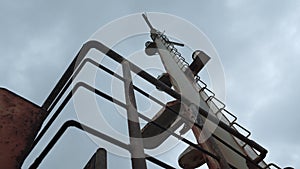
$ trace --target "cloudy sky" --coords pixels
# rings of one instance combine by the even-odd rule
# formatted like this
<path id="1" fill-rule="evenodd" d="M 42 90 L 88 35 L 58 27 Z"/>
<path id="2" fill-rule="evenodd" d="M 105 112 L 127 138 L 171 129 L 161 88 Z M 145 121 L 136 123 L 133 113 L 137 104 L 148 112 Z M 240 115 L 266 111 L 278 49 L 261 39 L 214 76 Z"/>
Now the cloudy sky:
<path id="1" fill-rule="evenodd" d="M 0 0 L 0 19 L 1 23 L 0 34 L 0 85 L 32 101 L 37 104 L 41 105 L 80 48 L 96 30 L 110 21 L 129 14 L 148 11 L 169 13 L 183 18 L 194 24 L 208 36 L 218 52 L 223 65 L 226 81 L 226 105 L 238 118 L 240 123 L 247 127 L 252 133 L 251 138 L 268 149 L 267 162 L 273 162 L 282 167 L 289 166 L 299 167 L 300 155 L 300 148 L 299 135 L 297 131 L 300 127 L 300 115 L 297 111 L 299 91 L 300 55 L 300 2 L 291 0 L 287 1 L 236 1 L 232 0 L 216 1 L 191 1 L 187 2 L 171 1 L 110 1 L 37 1 L 33 0 L 25 1 L 8 1 Z"/>

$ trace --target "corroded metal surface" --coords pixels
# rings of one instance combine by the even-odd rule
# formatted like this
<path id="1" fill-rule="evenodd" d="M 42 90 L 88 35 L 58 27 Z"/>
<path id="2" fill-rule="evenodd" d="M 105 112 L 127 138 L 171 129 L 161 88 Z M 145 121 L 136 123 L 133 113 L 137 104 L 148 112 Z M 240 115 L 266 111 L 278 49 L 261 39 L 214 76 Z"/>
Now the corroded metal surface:
<path id="1" fill-rule="evenodd" d="M 181 168 L 197 168 L 197 167 L 201 166 L 206 163 L 205 158 L 205 154 L 202 152 L 198 150 L 191 146 L 189 146 L 183 153 L 182 152 L 178 158 L 178 163 Z"/>
<path id="2" fill-rule="evenodd" d="M 31 145 L 37 133 L 40 128 L 46 114 L 40 107 L 9 91 L 6 89 L 0 88 L 0 145 L 0 163 L 2 168 L 10 169 L 15 168 L 20 168 L 31 147 Z"/>

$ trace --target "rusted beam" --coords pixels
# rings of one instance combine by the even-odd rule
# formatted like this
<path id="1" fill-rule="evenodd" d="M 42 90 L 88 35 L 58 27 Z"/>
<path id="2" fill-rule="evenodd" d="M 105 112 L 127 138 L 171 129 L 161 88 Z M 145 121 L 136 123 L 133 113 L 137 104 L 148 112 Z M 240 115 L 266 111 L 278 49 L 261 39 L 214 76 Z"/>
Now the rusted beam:
<path id="1" fill-rule="evenodd" d="M 199 145 L 206 150 L 214 154 L 219 157 L 219 160 L 217 160 L 208 155 L 204 154 L 203 154 L 207 164 L 210 169 L 230 169 L 230 168 L 227 162 L 219 148 L 215 141 L 213 137 L 211 137 L 206 129 L 200 130 L 197 126 L 193 126 L 192 129 L 192 130 L 197 141 Z M 196 123 L 202 125 L 204 124 L 203 121 L 199 115 L 196 119 Z M 204 141 L 202 138 L 207 136 L 207 140 Z"/>
<path id="2" fill-rule="evenodd" d="M 38 106 L 23 98 L 15 94 L 4 88 L 0 88 L 0 146 L 0 160 L 1 168 L 10 169 L 17 169 L 21 168 L 23 162 L 30 151 L 33 141 L 36 135 L 39 130 L 44 119 L 46 114 L 47 113 Z"/>

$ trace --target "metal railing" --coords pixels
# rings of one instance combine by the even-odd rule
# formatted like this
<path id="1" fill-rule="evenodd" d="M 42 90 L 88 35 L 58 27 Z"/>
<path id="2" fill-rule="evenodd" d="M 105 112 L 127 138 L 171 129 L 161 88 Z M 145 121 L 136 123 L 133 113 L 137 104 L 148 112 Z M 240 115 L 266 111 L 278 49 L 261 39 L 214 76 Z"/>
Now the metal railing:
<path id="1" fill-rule="evenodd" d="M 124 78 L 89 58 L 84 59 L 89 50 L 93 48 L 98 50 L 105 54 L 117 62 L 122 63 L 123 61 L 127 61 L 131 70 L 144 79 L 155 86 L 159 86 L 161 90 L 165 92 L 176 99 L 180 99 L 186 104 L 190 101 L 185 98 L 143 70 L 127 60 L 112 50 L 105 46 L 99 42 L 95 41 L 88 41 L 82 48 L 74 59 L 53 90 L 43 104 L 43 108 L 50 113 L 61 99 L 71 84 L 73 80 L 83 67 L 86 63 L 90 63 L 95 66 L 101 69 L 119 79 L 124 80 Z M 214 100 L 223 104 L 224 106 L 214 113 L 224 115 L 226 113 L 233 119 L 229 124 L 229 125 L 219 120 L 214 117 L 209 118 L 212 122 L 217 124 L 220 127 L 248 145 L 251 145 L 251 147 L 260 152 L 260 157 L 264 157 L 267 151 L 259 145 L 253 141 L 243 135 L 231 126 L 236 125 L 237 118 L 231 113 L 225 109 L 225 105 L 221 102 L 213 95 L 207 96 L 207 101 L 214 103 L 213 99 Z M 52 116 L 48 122 L 36 138 L 34 143 L 33 148 L 35 147 L 51 125 L 61 112 L 65 106 L 72 97 L 72 91 L 67 94 L 67 95 Z M 165 129 L 168 132 L 173 136 L 203 152 L 207 154 L 216 159 L 218 159 L 218 156 L 210 153 L 199 146 L 169 130 Z M 88 89 L 92 89 L 95 93 L 108 100 L 110 100 L 116 103 L 115 99 L 94 88 L 90 86 L 87 87 L 83 82 L 79 82 L 81 83 L 76 84 L 73 90 L 73 92 L 77 90 L 78 86 L 84 86 Z M 225 142 L 220 138 L 213 134 L 212 135 L 213 137 L 244 158 L 249 162 L 260 168 L 263 168 L 257 165 L 253 160 L 236 150 L 232 146 Z M 133 89 L 137 91 L 146 97 L 154 101 L 162 106 L 166 105 L 157 99 L 141 89 L 133 85 Z M 160 164 L 164 164 L 164 163 L 152 157 L 147 158 L 147 160 L 152 159 L 152 161 Z M 149 122 L 152 120 L 139 113 L 139 117 Z M 204 116 L 208 116 L 208 112 L 200 109 L 199 113 Z M 200 91 L 208 90 L 207 85 L 203 83 Z M 180 115 L 176 111 L 169 108 L 175 115 Z M 198 81 L 202 83 L 202 81 L 197 76 L 196 80 L 198 85 Z M 202 126 L 198 124 L 193 124 L 201 129 Z M 186 63 L 185 60 L 181 60 L 181 62 Z M 189 64 L 181 64 L 187 66 Z M 184 119 L 187 121 L 189 119 Z"/>

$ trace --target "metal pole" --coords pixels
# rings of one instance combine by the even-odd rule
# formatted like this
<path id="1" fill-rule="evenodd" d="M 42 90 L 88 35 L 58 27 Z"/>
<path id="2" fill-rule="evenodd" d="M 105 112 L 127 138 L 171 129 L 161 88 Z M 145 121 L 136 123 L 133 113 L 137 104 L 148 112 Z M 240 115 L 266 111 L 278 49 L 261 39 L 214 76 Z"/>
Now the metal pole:
<path id="1" fill-rule="evenodd" d="M 134 169 L 147 169 L 146 164 L 144 150 L 143 144 L 140 127 L 137 110 L 136 109 L 136 103 L 135 98 L 132 81 L 131 75 L 130 66 L 128 61 L 124 61 L 122 64 L 124 80 L 125 94 L 126 102 L 126 106 L 128 122 L 128 126 L 130 141 L 130 151 L 131 155 L 132 167 Z"/>
<path id="2" fill-rule="evenodd" d="M 85 169 L 107 169 L 107 151 L 103 148 L 99 148 L 94 154 L 88 162 L 84 168 Z"/>

